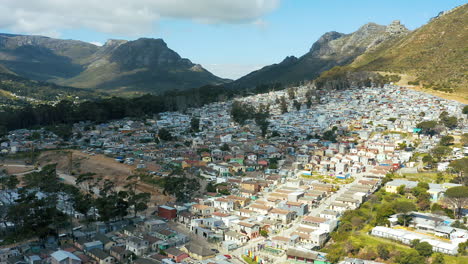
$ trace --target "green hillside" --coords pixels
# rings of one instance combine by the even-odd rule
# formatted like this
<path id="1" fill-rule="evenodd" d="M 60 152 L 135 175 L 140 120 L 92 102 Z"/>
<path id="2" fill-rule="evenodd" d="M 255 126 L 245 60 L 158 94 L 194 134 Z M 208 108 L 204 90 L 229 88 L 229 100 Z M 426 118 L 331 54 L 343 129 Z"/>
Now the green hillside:
<path id="1" fill-rule="evenodd" d="M 468 55 L 468 3 L 452 10 L 441 14 L 423 26 L 406 35 L 399 35 L 380 44 L 374 48 L 368 50 L 343 69 L 334 71 L 342 73 L 346 70 L 352 72 L 370 71 L 375 72 L 387 72 L 411 75 L 413 80 L 408 83 L 443 92 L 458 94 L 464 97 L 468 95 L 467 61 Z M 322 74 L 321 78 L 333 78 L 332 74 L 328 72 Z"/>
<path id="2" fill-rule="evenodd" d="M 18 98 L 16 99 L 26 98 L 39 101 L 54 101 L 62 99 L 79 100 L 86 100 L 95 99 L 106 95 L 103 93 L 90 90 L 82 89 L 71 87 L 61 86 L 51 83 L 31 80 L 26 78 L 10 74 L 0 73 L 0 92 L 1 90 L 0 97 L 12 99 L 12 96 Z"/>

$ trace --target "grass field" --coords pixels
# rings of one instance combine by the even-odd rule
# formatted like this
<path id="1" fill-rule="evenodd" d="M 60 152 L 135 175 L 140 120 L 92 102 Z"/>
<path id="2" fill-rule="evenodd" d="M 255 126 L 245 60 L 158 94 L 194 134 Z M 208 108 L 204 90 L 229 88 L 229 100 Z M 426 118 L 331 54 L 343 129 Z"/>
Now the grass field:
<path id="1" fill-rule="evenodd" d="M 450 182 L 450 180 L 454 178 L 456 175 L 448 173 L 427 172 L 422 172 L 418 173 L 403 173 L 401 178 L 406 178 L 404 179 L 408 180 L 431 183 L 436 183 L 438 180 L 444 182 Z"/>

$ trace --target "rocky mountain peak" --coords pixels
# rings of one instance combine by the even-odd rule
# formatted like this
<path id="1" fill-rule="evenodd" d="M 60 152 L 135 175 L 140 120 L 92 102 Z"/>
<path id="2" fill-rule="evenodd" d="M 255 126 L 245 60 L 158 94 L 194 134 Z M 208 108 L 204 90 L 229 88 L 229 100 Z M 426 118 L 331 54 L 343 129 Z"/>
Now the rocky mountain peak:
<path id="1" fill-rule="evenodd" d="M 393 22 L 386 27 L 386 32 L 390 34 L 397 34 L 404 33 L 409 31 L 405 26 L 400 23 L 400 20 L 394 20 Z"/>
<path id="2" fill-rule="evenodd" d="M 312 45 L 309 52 L 313 52 L 318 50 L 327 43 L 331 41 L 342 37 L 346 34 L 342 33 L 340 33 L 335 31 L 331 31 L 324 34 Z"/>
<path id="3" fill-rule="evenodd" d="M 288 56 L 279 64 L 288 64 L 295 63 L 298 59 L 297 57 L 293 56 Z"/>

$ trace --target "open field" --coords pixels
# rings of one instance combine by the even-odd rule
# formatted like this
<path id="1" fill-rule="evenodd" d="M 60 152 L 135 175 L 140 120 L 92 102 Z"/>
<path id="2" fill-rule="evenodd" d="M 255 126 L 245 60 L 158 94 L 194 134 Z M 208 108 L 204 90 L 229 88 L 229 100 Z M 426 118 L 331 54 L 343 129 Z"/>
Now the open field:
<path id="1" fill-rule="evenodd" d="M 127 183 L 127 177 L 135 173 L 135 167 L 117 162 L 112 158 L 102 155 L 94 155 L 92 156 L 76 150 L 59 150 L 55 151 L 46 151 L 41 153 L 37 160 L 37 166 L 43 166 L 49 164 L 57 163 L 57 171 L 65 174 L 69 174 L 70 166 L 70 152 L 72 153 L 71 157 L 72 163 L 70 177 L 75 177 L 80 174 L 89 173 L 95 173 L 97 178 L 113 180 L 116 184 L 117 188 L 123 188 Z M 163 195 L 159 189 L 153 186 L 143 182 L 139 182 L 137 186 L 137 190 L 143 192 L 147 192 L 152 194 L 151 205 L 162 205 L 173 198 Z"/>

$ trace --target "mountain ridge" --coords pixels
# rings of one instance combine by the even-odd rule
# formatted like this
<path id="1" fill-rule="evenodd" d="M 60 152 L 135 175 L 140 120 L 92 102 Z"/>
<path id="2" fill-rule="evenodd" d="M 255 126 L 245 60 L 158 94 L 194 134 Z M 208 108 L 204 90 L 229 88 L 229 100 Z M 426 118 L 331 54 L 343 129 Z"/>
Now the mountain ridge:
<path id="1" fill-rule="evenodd" d="M 468 79 L 466 73 L 466 60 L 468 51 L 466 47 L 468 40 L 468 3 L 448 11 L 442 12 L 437 16 L 428 21 L 428 23 L 407 34 L 393 36 L 388 40 L 368 50 L 342 69 L 332 69 L 328 72 L 323 72 L 320 78 L 332 79 L 347 72 L 357 72 L 361 71 L 380 72 L 409 76 L 408 80 L 401 85 L 414 85 L 429 91 L 433 90 L 443 93 L 461 95 L 468 99 Z"/>
<path id="2" fill-rule="evenodd" d="M 368 49 L 389 38 L 388 26 L 384 26 L 373 23 L 367 23 L 352 33 L 347 34 L 331 31 L 324 34 L 313 44 L 307 53 L 298 58 L 291 56 L 286 57 L 282 62 L 266 66 L 261 69 L 250 73 L 226 85 L 232 87 L 237 87 L 250 88 L 267 83 L 281 83 L 286 84 L 304 81 L 309 81 L 319 76 L 321 72 L 328 70 L 335 66 L 345 65 L 349 63 Z M 404 34 L 409 31 L 405 28 L 400 32 L 396 32 L 393 34 Z"/>
<path id="3" fill-rule="evenodd" d="M 169 48 L 163 39 L 141 38 L 133 41 L 117 40 L 109 40 L 101 47 L 86 42 L 75 40 L 63 40 L 40 36 L 19 35 L 11 34 L 0 34 L 0 71 L 11 73 L 38 81 L 49 81 L 61 85 L 83 88 L 91 88 L 122 92 L 142 92 L 159 93 L 174 89 L 188 89 L 210 84 L 220 84 L 228 82 L 229 80 L 218 77 L 208 71 L 198 64 L 192 63 L 189 59 L 183 58 L 176 52 Z"/>

